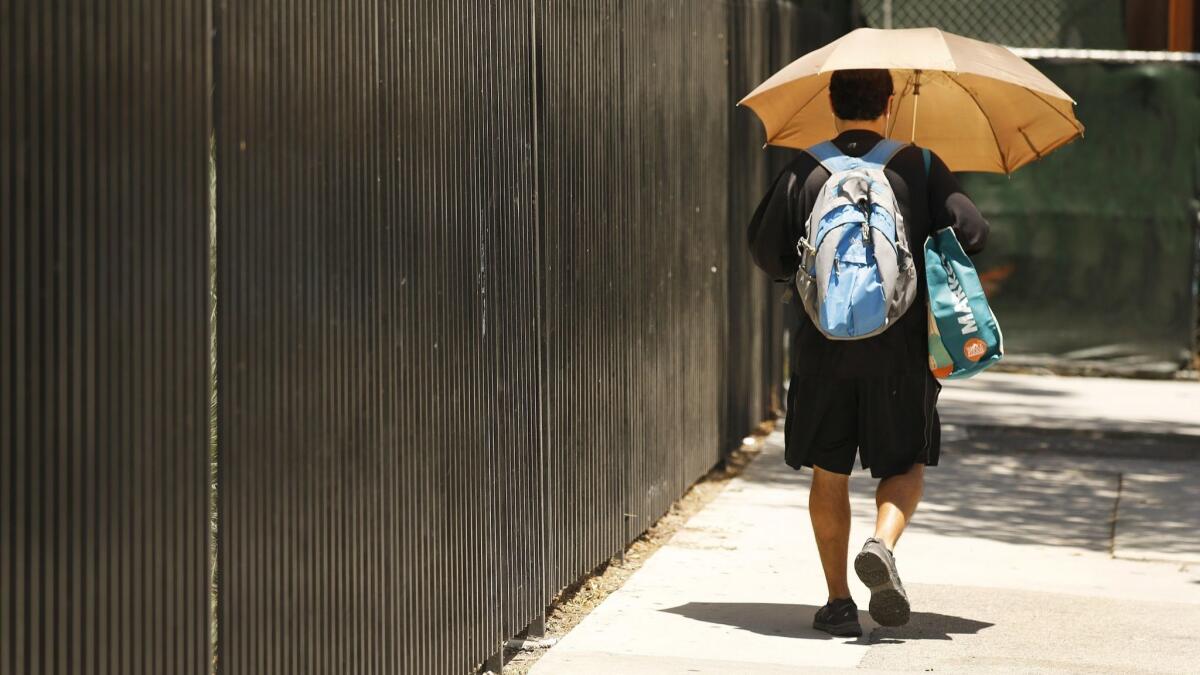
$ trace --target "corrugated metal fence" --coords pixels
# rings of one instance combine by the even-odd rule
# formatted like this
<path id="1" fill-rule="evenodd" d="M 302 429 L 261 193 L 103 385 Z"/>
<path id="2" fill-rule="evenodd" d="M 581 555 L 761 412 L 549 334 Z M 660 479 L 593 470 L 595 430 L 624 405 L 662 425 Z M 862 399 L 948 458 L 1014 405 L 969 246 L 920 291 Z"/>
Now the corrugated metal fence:
<path id="1" fill-rule="evenodd" d="M 193 3 L 173 2 L 148 11 L 131 3 L 46 3 L 0 1 L 0 674 L 204 672 L 208 658 L 207 510 L 208 380 L 208 209 L 209 67 L 206 8 Z"/>
<path id="2" fill-rule="evenodd" d="M 0 86 L 2 265 L 0 538 L 0 670 L 7 672 L 202 672 L 210 667 L 207 650 L 208 156 L 210 132 L 216 139 L 219 428 L 219 670 L 224 673 L 467 672 L 541 614 L 556 592 L 625 548 L 777 402 L 782 365 L 779 303 L 745 257 L 744 224 L 779 161 L 761 150 L 756 120 L 732 104 L 772 69 L 846 29 L 841 3 L 771 1 L 249 2 L 128 8 L 117 0 L 85 9 L 5 2 L 0 44 L 6 75 Z"/>

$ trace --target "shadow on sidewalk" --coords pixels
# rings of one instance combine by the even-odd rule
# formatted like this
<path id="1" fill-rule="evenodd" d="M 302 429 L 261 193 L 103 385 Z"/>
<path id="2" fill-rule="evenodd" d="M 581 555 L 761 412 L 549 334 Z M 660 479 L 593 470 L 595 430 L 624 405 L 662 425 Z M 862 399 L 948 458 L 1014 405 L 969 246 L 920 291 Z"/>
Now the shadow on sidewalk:
<path id="1" fill-rule="evenodd" d="M 1016 544 L 1067 546 L 1108 553 L 1112 543 L 1112 516 L 1119 490 L 1118 474 L 1108 460 L 1085 458 L 1046 458 L 960 450 L 966 443 L 960 442 L 944 449 L 938 466 L 926 469 L 924 496 L 910 529 L 950 536 L 982 538 Z M 808 469 L 798 472 L 784 465 L 780 455 L 762 456 L 743 479 L 767 486 L 795 486 L 806 491 L 812 476 Z M 853 514 L 874 519 L 874 492 L 878 483 L 856 461 L 850 483 Z M 797 507 L 806 510 L 806 497 L 797 501 Z"/>
<path id="2" fill-rule="evenodd" d="M 704 622 L 722 624 L 765 635 L 804 639 L 844 639 L 811 628 L 813 616 L 819 607 L 805 604 L 738 602 L 691 602 L 662 610 Z M 907 625 L 892 628 L 878 627 L 872 630 L 875 624 L 869 620 L 867 612 L 860 609 L 860 621 L 863 625 L 864 634 L 857 642 L 865 644 L 893 643 L 909 640 L 951 640 L 951 634 L 974 634 L 995 624 L 949 615 L 926 612 L 913 612 Z"/>
<path id="3" fill-rule="evenodd" d="M 938 466 L 926 469 L 924 495 L 910 530 L 966 538 L 978 538 L 1020 545 L 1064 546 L 1111 554 L 1115 549 L 1125 557 L 1149 556 L 1150 560 L 1164 556 L 1200 560 L 1200 544 L 1194 534 L 1200 519 L 1200 462 L 1065 454 L 1029 446 L 1021 434 L 996 434 L 996 438 L 954 440 L 944 444 Z M 797 471 L 784 464 L 783 449 L 775 446 L 749 466 L 742 480 L 755 484 L 806 491 L 811 481 L 811 470 Z M 874 517 L 874 491 L 878 484 L 856 459 L 850 483 L 853 513 L 859 517 Z M 797 498 L 796 509 L 806 510 L 806 497 Z M 1114 515 L 1120 523 L 1114 528 Z"/>

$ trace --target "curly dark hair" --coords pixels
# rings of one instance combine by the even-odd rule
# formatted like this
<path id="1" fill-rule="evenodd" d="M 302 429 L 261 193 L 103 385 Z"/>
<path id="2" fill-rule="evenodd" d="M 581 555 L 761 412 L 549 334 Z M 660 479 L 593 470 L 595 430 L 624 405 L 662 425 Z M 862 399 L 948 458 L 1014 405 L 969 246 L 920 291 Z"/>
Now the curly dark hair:
<path id="1" fill-rule="evenodd" d="M 890 71 L 883 69 L 851 69 L 834 71 L 830 81 L 829 92 L 834 114 L 839 118 L 846 120 L 873 120 L 884 114 L 886 108 L 888 97 L 893 94 L 893 83 Z"/>

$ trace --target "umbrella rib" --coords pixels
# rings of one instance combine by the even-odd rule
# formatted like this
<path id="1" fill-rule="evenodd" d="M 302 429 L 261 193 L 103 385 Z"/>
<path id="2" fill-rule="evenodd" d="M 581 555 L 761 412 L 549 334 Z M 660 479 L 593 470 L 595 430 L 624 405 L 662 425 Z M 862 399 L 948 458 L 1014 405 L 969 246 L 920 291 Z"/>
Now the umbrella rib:
<path id="1" fill-rule="evenodd" d="M 1025 131 L 1023 127 L 1017 127 L 1017 130 L 1026 142 L 1028 147 L 1032 150 L 1037 160 L 1041 160 L 1044 156 L 1033 143 Z"/>
<path id="2" fill-rule="evenodd" d="M 1031 89 L 1022 87 L 1024 89 L 1056 113 L 1075 128 L 1080 135 L 1083 133 L 1082 124 L 1066 115 L 1060 110 L 1053 105 L 1037 92 Z"/>
<path id="3" fill-rule="evenodd" d="M 1006 174 L 1011 174 L 1007 163 L 1007 159 L 1003 150 L 999 142 L 995 127 L 986 111 L 980 103 L 975 94 L 961 84 L 954 76 L 947 77 L 967 94 L 975 104 L 984 117 L 988 124 L 1001 160 L 1002 166 Z"/>
<path id="4" fill-rule="evenodd" d="M 1044 154 L 1047 154 L 1070 142 L 1075 138 L 1077 134 L 1073 134 L 1061 138 L 1048 145 Z"/>
<path id="5" fill-rule="evenodd" d="M 766 143 L 769 144 L 782 133 L 793 120 L 815 99 L 823 91 L 828 91 L 828 83 L 813 93 L 812 97 L 799 108 L 782 124 L 777 132 L 769 138 L 767 139 Z"/>

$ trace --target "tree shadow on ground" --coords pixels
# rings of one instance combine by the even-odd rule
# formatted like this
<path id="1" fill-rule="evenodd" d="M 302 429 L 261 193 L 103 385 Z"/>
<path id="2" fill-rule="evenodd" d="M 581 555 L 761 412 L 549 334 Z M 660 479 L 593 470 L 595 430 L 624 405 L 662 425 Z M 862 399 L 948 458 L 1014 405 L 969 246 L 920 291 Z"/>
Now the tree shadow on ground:
<path id="1" fill-rule="evenodd" d="M 1075 434 L 971 429 L 943 440 L 939 466 L 927 468 L 924 496 L 911 527 L 912 531 L 988 539 L 1006 543 L 1073 547 L 1125 557 L 1155 559 L 1165 554 L 1173 559 L 1200 560 L 1200 540 L 1193 535 L 1200 523 L 1200 448 L 1190 439 L 1123 437 L 1088 438 Z M 810 469 L 796 470 L 785 464 L 782 434 L 775 434 L 764 446 L 764 455 L 748 466 L 742 480 L 801 491 L 794 508 L 807 510 L 806 492 L 813 476 Z M 859 517 L 875 513 L 874 491 L 878 483 L 856 458 L 850 483 L 853 513 Z"/>
<path id="2" fill-rule="evenodd" d="M 1026 456 L 974 452 L 964 448 L 965 442 L 944 445 L 938 466 L 927 468 L 924 497 L 912 524 L 912 531 L 930 531 L 949 536 L 979 537 L 1008 543 L 1067 546 L 1109 552 L 1112 541 L 1112 514 L 1119 490 L 1119 474 L 1106 460 L 1082 458 L 1054 461 Z M 743 477 L 748 481 L 807 489 L 811 479 L 811 470 L 796 471 L 784 465 L 778 449 L 756 460 Z M 856 460 L 850 483 L 853 513 L 861 517 L 875 512 L 874 491 L 878 483 Z M 806 508 L 807 498 L 797 499 L 797 508 Z"/>
<path id="3" fill-rule="evenodd" d="M 1200 455 L 1194 447 L 1185 454 L 1190 461 L 1148 457 L 1139 439 L 1087 439 L 1057 434 L 971 432 L 970 437 L 944 441 L 938 466 L 927 468 L 924 496 L 912 525 L 912 531 L 927 531 L 945 535 L 983 538 L 1007 543 L 1074 547 L 1098 552 L 1141 555 L 1140 551 L 1177 556 L 1200 556 L 1200 544 L 1192 534 L 1200 522 Z M 796 471 L 783 462 L 783 448 L 773 444 L 745 473 L 745 480 L 806 490 L 811 480 L 811 470 Z M 878 482 L 856 459 L 850 484 L 853 512 L 860 517 L 875 510 L 873 494 Z M 806 509 L 806 499 L 798 499 L 795 507 Z M 1114 514 L 1119 518 L 1114 530 Z"/>
<path id="4" fill-rule="evenodd" d="M 826 640 L 831 639 L 848 640 L 812 628 L 813 616 L 819 607 L 805 604 L 740 602 L 691 602 L 661 610 L 704 622 L 727 625 L 764 635 L 790 638 Z M 949 615 L 926 612 L 912 612 L 908 624 L 898 627 L 878 627 L 870 620 L 866 611 L 859 610 L 859 618 L 865 634 L 856 643 L 865 644 L 891 643 L 907 640 L 951 640 L 953 635 L 974 634 L 995 624 Z"/>
<path id="5" fill-rule="evenodd" d="M 952 386 L 957 389 L 983 391 L 990 393 L 1001 393 L 1019 396 L 1026 396 L 1040 398 L 1061 398 L 1074 396 L 1071 392 L 1043 387 L 1036 387 L 1020 383 L 1003 380 L 955 380 Z"/>
<path id="6" fill-rule="evenodd" d="M 1035 429 L 1048 423 L 1060 431 L 1066 430 L 1078 433 L 1113 434 L 1129 436 L 1146 435 L 1161 437 L 1166 440 L 1182 435 L 1194 446 L 1200 442 L 1200 424 L 1185 420 L 1141 419 L 1133 418 L 1116 420 L 1110 417 L 1101 415 L 1094 416 L 1082 415 L 1074 408 L 1067 406 L 1056 408 L 1053 398 L 1026 393 L 1021 396 L 981 405 L 978 401 L 943 398 L 938 401 L 938 413 L 946 420 L 969 420 L 976 425 L 1013 429 Z"/>

